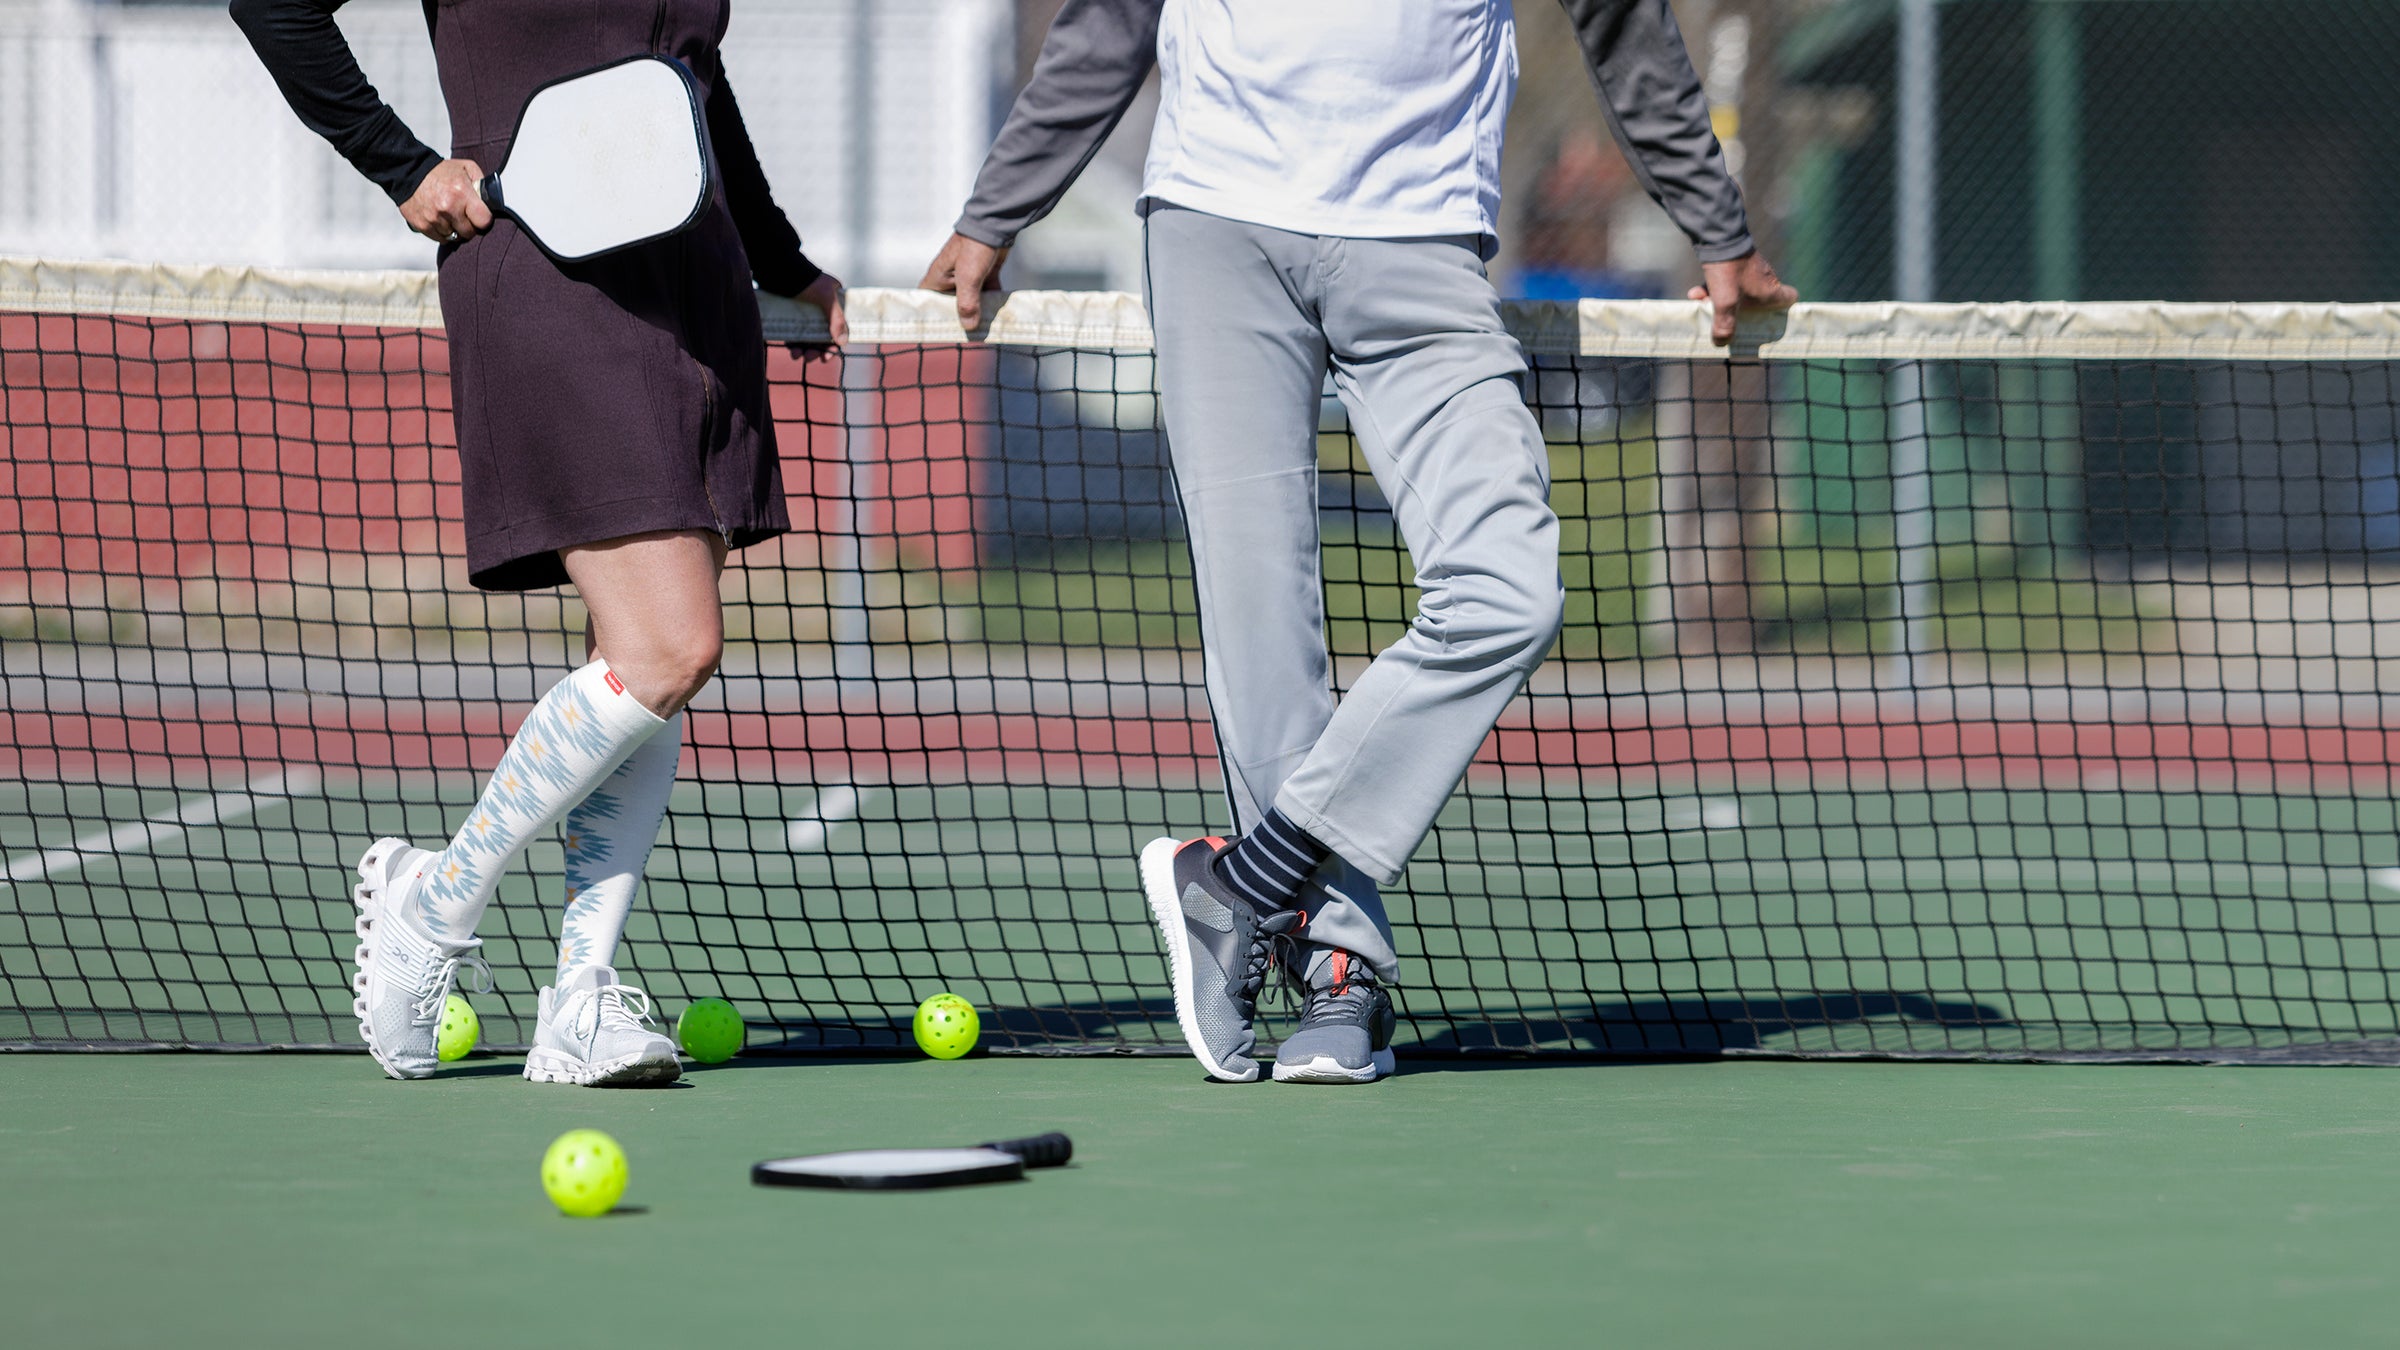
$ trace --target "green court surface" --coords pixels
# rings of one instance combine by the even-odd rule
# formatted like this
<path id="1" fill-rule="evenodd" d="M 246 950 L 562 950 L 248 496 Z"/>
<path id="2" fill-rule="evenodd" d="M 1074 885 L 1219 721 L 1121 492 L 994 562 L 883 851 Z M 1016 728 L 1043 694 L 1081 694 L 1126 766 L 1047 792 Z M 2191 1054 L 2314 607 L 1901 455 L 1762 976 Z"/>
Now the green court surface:
<path id="1" fill-rule="evenodd" d="M 11 1346 L 557 1345 L 1078 1346 L 2326 1346 L 2391 1344 L 2400 1261 L 2400 1076 L 2367 1070 L 1752 1063 L 1419 1065 L 1370 1090 L 1208 1085 L 1188 1060 L 737 1061 L 662 1091 L 614 1093 L 528 1085 L 512 1059 L 473 1059 L 429 1083 L 387 1083 L 360 1056 L 12 1056 L 0 1058 L 0 1299 Z M 959 1143 L 1056 1127 L 1076 1136 L 1077 1164 L 1021 1183 L 919 1195 L 757 1190 L 745 1172 L 761 1156 L 851 1146 Z M 558 1217 L 538 1190 L 536 1159 L 556 1132 L 588 1124 L 616 1134 L 633 1162 L 625 1211 L 591 1222 Z"/>

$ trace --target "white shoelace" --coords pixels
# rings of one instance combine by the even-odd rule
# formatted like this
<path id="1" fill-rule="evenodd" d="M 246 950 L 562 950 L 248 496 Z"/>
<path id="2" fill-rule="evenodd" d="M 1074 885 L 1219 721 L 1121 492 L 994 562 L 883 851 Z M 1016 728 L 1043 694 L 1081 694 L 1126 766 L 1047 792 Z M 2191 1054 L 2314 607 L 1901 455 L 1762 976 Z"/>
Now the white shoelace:
<path id="1" fill-rule="evenodd" d="M 418 998 L 411 1006 L 412 1018 L 418 1025 L 438 1021 L 462 964 L 477 973 L 478 981 L 472 990 L 477 993 L 489 993 L 493 986 L 488 964 L 470 949 L 444 956 L 439 945 L 412 932 L 397 942 L 379 941 L 377 957 L 393 959 L 407 987 L 418 990 Z"/>
<path id="2" fill-rule="evenodd" d="M 651 1005 L 646 992 L 636 987 L 622 984 L 607 984 L 594 989 L 576 1012 L 575 1028 L 578 1038 L 590 1038 L 604 1025 L 612 1029 L 639 1032 L 646 1031 Z M 639 1000 L 638 1009 L 629 1006 L 630 1000 Z"/>

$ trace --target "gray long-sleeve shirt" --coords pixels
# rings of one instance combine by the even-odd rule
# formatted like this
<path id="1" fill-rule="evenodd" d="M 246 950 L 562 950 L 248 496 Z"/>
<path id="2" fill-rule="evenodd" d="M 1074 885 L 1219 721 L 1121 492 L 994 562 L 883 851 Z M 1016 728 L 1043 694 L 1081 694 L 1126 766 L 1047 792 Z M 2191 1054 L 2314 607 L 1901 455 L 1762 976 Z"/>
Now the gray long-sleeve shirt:
<path id="1" fill-rule="evenodd" d="M 1441 31 L 1406 35 L 1388 9 L 1355 8 L 1355 32 L 1295 26 L 1340 23 L 1338 4 L 1310 10 L 1310 17 L 1244 16 L 1239 30 L 1227 0 L 1068 0 L 1050 30 L 1035 68 L 984 164 L 957 230 L 999 247 L 1053 208 L 1128 108 L 1164 46 L 1169 84 L 1145 194 L 1270 224 L 1337 234 L 1456 233 L 1456 201 L 1481 189 L 1485 230 L 1496 212 L 1497 135 L 1509 85 L 1506 69 L 1494 69 L 1491 37 L 1506 9 L 1492 0 L 1450 0 L 1437 17 L 1403 16 Z M 1641 183 L 1690 237 L 1704 262 L 1738 257 L 1752 250 L 1742 199 L 1709 123 L 1706 101 L 1667 0 L 1561 0 L 1586 55 L 1609 123 Z M 1361 117 L 1385 122 L 1355 140 L 1345 135 Z M 1453 63 L 1428 64 L 1428 50 L 1458 53 Z M 1454 186 L 1437 181 L 1445 172 L 1479 181 Z M 1382 97 L 1376 79 L 1409 82 Z M 1388 125 L 1416 116 L 1424 126 Z"/>

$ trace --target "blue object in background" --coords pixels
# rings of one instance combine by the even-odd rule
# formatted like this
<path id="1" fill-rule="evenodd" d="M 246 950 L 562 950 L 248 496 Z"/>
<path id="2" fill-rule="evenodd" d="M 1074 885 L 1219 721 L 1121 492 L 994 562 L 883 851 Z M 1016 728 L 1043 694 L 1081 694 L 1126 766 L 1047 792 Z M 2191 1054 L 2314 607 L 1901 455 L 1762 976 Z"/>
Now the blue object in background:
<path id="1" fill-rule="evenodd" d="M 1587 298 L 1614 299 L 1659 298 L 1665 294 L 1663 279 L 1654 274 L 1628 272 L 1599 268 L 1582 269 L 1570 268 L 1521 267 L 1511 275 L 1507 289 L 1513 298 L 1542 301 L 1569 301 Z"/>

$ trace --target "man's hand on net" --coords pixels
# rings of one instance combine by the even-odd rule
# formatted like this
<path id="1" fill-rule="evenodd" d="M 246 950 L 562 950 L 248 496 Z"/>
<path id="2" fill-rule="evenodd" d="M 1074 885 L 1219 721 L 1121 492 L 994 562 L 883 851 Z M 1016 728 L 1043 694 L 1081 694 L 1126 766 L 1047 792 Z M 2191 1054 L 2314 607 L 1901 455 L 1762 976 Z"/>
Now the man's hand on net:
<path id="1" fill-rule="evenodd" d="M 983 322 L 982 292 L 999 289 L 999 271 L 1010 250 L 994 247 L 955 232 L 934 259 L 920 283 L 920 288 L 957 296 L 957 310 L 962 326 L 971 332 Z"/>
<path id="2" fill-rule="evenodd" d="M 494 218 L 477 189 L 485 173 L 475 161 L 451 158 L 440 163 L 427 174 L 410 197 L 399 208 L 409 228 L 440 243 L 464 241 L 489 228 Z"/>
<path id="3" fill-rule="evenodd" d="M 1704 284 L 1690 289 L 1689 299 L 1711 303 L 1714 312 L 1711 336 L 1714 345 L 1727 346 L 1734 338 L 1739 311 L 1789 309 L 1799 299 L 1795 288 L 1783 282 L 1769 263 L 1756 250 L 1737 259 L 1702 264 Z"/>

